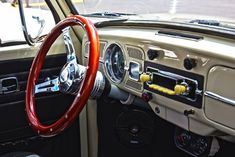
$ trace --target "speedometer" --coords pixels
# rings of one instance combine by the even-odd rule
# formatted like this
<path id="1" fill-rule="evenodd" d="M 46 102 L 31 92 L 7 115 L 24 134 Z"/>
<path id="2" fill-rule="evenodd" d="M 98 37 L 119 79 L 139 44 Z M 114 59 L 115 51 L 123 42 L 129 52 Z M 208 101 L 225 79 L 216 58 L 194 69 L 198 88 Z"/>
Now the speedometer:
<path id="1" fill-rule="evenodd" d="M 104 60 L 105 58 L 105 68 L 108 75 L 111 80 L 116 83 L 120 83 L 122 80 L 124 76 L 124 68 L 125 64 L 124 63 L 124 58 L 122 49 L 116 44 L 110 44 L 106 50 Z"/>

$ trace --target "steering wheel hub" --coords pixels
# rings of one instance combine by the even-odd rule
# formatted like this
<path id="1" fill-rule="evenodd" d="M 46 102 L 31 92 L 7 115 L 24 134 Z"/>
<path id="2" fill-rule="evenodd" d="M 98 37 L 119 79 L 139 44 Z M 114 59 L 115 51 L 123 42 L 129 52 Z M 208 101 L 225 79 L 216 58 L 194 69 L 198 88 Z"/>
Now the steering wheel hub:
<path id="1" fill-rule="evenodd" d="M 70 62 L 71 63 L 67 63 L 61 71 L 59 78 L 60 84 L 60 91 L 64 93 L 71 94 L 77 95 L 76 94 L 78 91 L 81 83 L 84 78 L 85 72 L 86 72 L 86 68 L 83 66 L 76 63 Z"/>
<path id="2" fill-rule="evenodd" d="M 65 69 L 61 72 L 60 77 L 60 82 L 63 83 L 68 82 L 70 77 L 69 76 L 70 74 L 69 69 Z"/>

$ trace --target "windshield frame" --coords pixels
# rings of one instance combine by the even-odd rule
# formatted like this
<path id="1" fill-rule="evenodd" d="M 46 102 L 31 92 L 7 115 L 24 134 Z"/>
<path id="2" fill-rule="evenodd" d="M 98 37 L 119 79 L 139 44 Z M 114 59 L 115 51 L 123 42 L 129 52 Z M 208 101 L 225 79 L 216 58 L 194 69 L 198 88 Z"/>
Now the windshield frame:
<path id="1" fill-rule="evenodd" d="M 65 1 L 69 8 L 71 12 L 71 14 L 75 15 L 79 15 L 79 9 L 78 11 L 74 5 L 74 3 L 70 0 L 65 0 Z M 48 1 L 50 2 L 50 0 L 45 0 Z"/>

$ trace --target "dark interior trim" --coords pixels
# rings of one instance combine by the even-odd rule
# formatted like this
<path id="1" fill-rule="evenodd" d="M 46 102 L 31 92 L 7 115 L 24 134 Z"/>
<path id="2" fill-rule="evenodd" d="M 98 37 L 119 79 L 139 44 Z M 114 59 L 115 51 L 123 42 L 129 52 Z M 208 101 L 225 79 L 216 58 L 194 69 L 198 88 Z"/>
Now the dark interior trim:
<path id="1" fill-rule="evenodd" d="M 60 18 L 58 14 L 52 4 L 50 0 L 45 0 L 45 1 L 49 8 L 50 9 L 55 21 L 55 23 L 58 23 L 60 20 Z"/>

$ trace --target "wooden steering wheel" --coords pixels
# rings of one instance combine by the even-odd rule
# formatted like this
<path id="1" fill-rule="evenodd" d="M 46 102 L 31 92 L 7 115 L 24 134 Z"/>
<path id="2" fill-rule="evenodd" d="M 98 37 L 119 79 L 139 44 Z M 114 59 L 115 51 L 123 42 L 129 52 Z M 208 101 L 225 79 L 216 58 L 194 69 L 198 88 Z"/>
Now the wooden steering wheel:
<path id="1" fill-rule="evenodd" d="M 73 123 L 85 105 L 89 97 L 93 87 L 96 78 L 96 74 L 98 69 L 99 57 L 99 40 L 97 32 L 95 27 L 92 22 L 87 19 L 83 17 L 78 15 L 74 15 L 64 19 L 55 26 L 48 35 L 42 44 L 37 54 L 32 63 L 27 82 L 26 93 L 26 109 L 27 117 L 31 126 L 39 135 L 44 136 L 52 136 L 56 135 L 61 132 Z M 42 92 L 48 92 L 48 91 L 52 92 L 57 91 L 64 92 L 62 93 L 77 94 L 74 100 L 69 108 L 62 117 L 56 121 L 52 124 L 48 125 L 44 125 L 40 122 L 37 114 L 35 108 L 35 94 Z M 63 33 L 64 37 L 67 54 L 67 62 L 61 71 L 60 75 L 56 78 L 40 84 L 36 85 L 39 75 L 45 60 L 46 55 L 54 42 L 61 33 Z M 72 42 L 69 33 L 69 26 L 81 25 L 86 31 L 89 41 L 90 39 L 89 49 L 90 47 L 88 65 L 87 67 L 77 64 L 76 56 Z M 74 81 L 81 77 L 79 84 Z"/>

